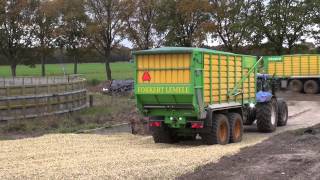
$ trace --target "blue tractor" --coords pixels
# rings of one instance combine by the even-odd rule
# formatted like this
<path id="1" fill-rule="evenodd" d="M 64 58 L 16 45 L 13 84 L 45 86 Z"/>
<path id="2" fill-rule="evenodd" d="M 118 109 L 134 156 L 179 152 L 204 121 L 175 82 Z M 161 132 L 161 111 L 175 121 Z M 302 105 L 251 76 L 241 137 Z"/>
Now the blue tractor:
<path id="1" fill-rule="evenodd" d="M 244 124 L 247 125 L 252 125 L 255 120 L 256 120 L 257 127 L 260 132 L 274 132 L 278 126 L 286 126 L 288 119 L 288 107 L 286 102 L 282 99 L 277 98 L 275 93 L 277 89 L 277 80 L 273 77 L 269 75 L 263 74 L 258 74 L 257 79 L 257 92 L 256 96 L 257 104 L 253 107 L 249 107 L 245 112 L 247 113 L 245 117 Z"/>

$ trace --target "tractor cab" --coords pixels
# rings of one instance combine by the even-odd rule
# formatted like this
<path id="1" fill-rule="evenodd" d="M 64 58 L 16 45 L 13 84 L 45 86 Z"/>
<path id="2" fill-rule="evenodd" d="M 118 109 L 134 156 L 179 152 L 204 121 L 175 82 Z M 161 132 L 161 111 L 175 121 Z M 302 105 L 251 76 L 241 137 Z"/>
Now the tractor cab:
<path id="1" fill-rule="evenodd" d="M 275 78 L 274 77 L 267 74 L 258 74 L 257 77 L 257 94 L 256 98 L 257 102 L 269 102 L 273 96 L 274 97 L 275 97 L 277 82 Z"/>

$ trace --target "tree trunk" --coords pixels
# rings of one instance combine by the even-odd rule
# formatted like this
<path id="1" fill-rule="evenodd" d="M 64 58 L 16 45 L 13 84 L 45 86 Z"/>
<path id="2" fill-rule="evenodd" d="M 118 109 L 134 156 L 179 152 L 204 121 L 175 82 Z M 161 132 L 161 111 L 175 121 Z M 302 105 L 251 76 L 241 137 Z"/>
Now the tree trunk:
<path id="1" fill-rule="evenodd" d="M 226 44 L 228 45 L 225 45 L 228 51 L 230 52 L 234 52 L 234 49 L 232 45 L 230 44 Z"/>
<path id="2" fill-rule="evenodd" d="M 294 46 L 293 44 L 289 44 L 288 46 L 288 50 L 290 54 L 293 54 L 292 50 Z"/>
<path id="3" fill-rule="evenodd" d="M 283 46 L 282 45 L 278 45 L 276 51 L 277 55 L 282 55 L 283 53 Z"/>
<path id="4" fill-rule="evenodd" d="M 17 65 L 16 64 L 12 64 L 11 67 L 11 71 L 12 77 L 16 77 L 16 69 Z"/>
<path id="5" fill-rule="evenodd" d="M 41 67 L 42 73 L 41 74 L 43 77 L 46 76 L 45 63 L 46 59 L 45 61 L 45 57 L 44 52 L 42 52 L 41 57 Z"/>
<path id="6" fill-rule="evenodd" d="M 112 80 L 112 76 L 111 71 L 109 60 L 106 59 L 105 65 L 107 77 L 108 78 L 106 79 L 111 81 Z"/>
<path id="7" fill-rule="evenodd" d="M 74 74 L 78 74 L 78 59 L 74 53 L 73 59 L 74 57 Z"/>
<path id="8" fill-rule="evenodd" d="M 112 78 L 112 77 L 110 65 L 110 60 L 109 62 L 110 58 L 110 51 L 112 50 L 106 50 L 105 55 L 105 66 L 107 78 L 107 80 L 110 80 L 111 82 Z"/>

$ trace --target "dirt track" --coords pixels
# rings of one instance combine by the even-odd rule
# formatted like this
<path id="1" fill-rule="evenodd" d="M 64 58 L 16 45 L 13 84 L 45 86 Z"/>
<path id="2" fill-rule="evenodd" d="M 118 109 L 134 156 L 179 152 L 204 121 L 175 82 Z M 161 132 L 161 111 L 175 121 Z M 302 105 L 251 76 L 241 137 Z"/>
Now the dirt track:
<path id="1" fill-rule="evenodd" d="M 129 134 L 105 135 L 76 134 L 54 135 L 48 135 L 36 138 L 25 139 L 10 141 L 0 141 L 0 175 L 1 179 L 109 179 L 165 178 L 173 178 L 192 171 L 199 166 L 218 161 L 221 157 L 238 153 L 241 148 L 254 145 L 276 134 L 276 133 L 268 134 L 257 133 L 255 127 L 247 127 L 243 141 L 241 143 L 231 144 L 224 146 L 217 145 L 209 146 L 202 145 L 198 142 L 171 145 L 163 144 L 154 144 L 151 137 L 147 136 L 134 136 Z M 320 123 L 319 102 L 301 102 L 291 101 L 289 109 L 291 118 L 289 120 L 288 126 L 278 129 L 277 133 L 289 130 L 311 126 Z"/>
<path id="2" fill-rule="evenodd" d="M 277 96 L 285 99 L 288 101 L 309 101 L 320 102 L 320 94 L 314 95 L 306 94 L 296 93 L 288 91 L 281 91 L 277 93 Z"/>
<path id="3" fill-rule="evenodd" d="M 190 179 L 194 180 L 201 179 L 206 179 L 229 180 L 236 179 L 243 180 L 252 179 L 275 180 L 299 180 L 303 179 L 320 180 L 320 175 L 319 171 L 320 167 L 320 124 L 315 126 L 315 127 L 286 132 L 275 136 L 255 146 L 242 149 L 240 153 L 230 156 L 225 156 L 218 162 L 205 165 L 198 168 L 193 172 L 190 172 L 178 178 L 179 179 Z M 298 111 L 298 108 L 302 108 L 311 107 L 300 113 L 295 114 L 297 115 L 291 115 L 289 126 L 284 129 L 296 129 L 303 121 L 307 124 L 312 124 L 312 122 L 319 122 L 320 118 L 320 95 L 304 95 L 287 92 L 285 93 L 279 93 L 280 96 L 289 101 L 290 109 L 292 111 Z M 305 102 L 300 102 L 295 100 L 305 100 Z"/>
<path id="4" fill-rule="evenodd" d="M 299 180 L 303 179 L 318 180 L 320 179 L 320 124 L 316 126 L 316 127 L 294 131 L 286 132 L 280 135 L 273 137 L 262 143 L 255 146 L 246 148 L 236 155 L 222 158 L 218 163 L 209 164 L 199 168 L 194 172 L 183 176 L 177 179 L 190 179 L 195 180 L 206 179 L 229 180 L 235 179 L 242 180 L 252 179 L 275 180 Z"/>

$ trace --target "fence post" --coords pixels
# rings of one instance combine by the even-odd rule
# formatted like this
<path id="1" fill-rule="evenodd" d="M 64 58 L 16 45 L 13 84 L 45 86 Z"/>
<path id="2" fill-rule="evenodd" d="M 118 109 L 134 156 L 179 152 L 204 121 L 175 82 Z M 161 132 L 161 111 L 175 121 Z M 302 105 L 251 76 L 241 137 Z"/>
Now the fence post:
<path id="1" fill-rule="evenodd" d="M 11 103 L 9 98 L 7 101 L 7 102 L 8 117 L 12 116 L 11 115 Z M 6 94 L 8 98 L 10 95 L 10 86 L 7 86 L 6 90 Z"/>
<path id="2" fill-rule="evenodd" d="M 89 95 L 89 106 L 92 107 L 93 107 L 93 95 Z"/>
<path id="3" fill-rule="evenodd" d="M 22 84 L 21 93 L 23 97 L 25 94 L 25 87 L 24 76 L 22 79 Z"/>

